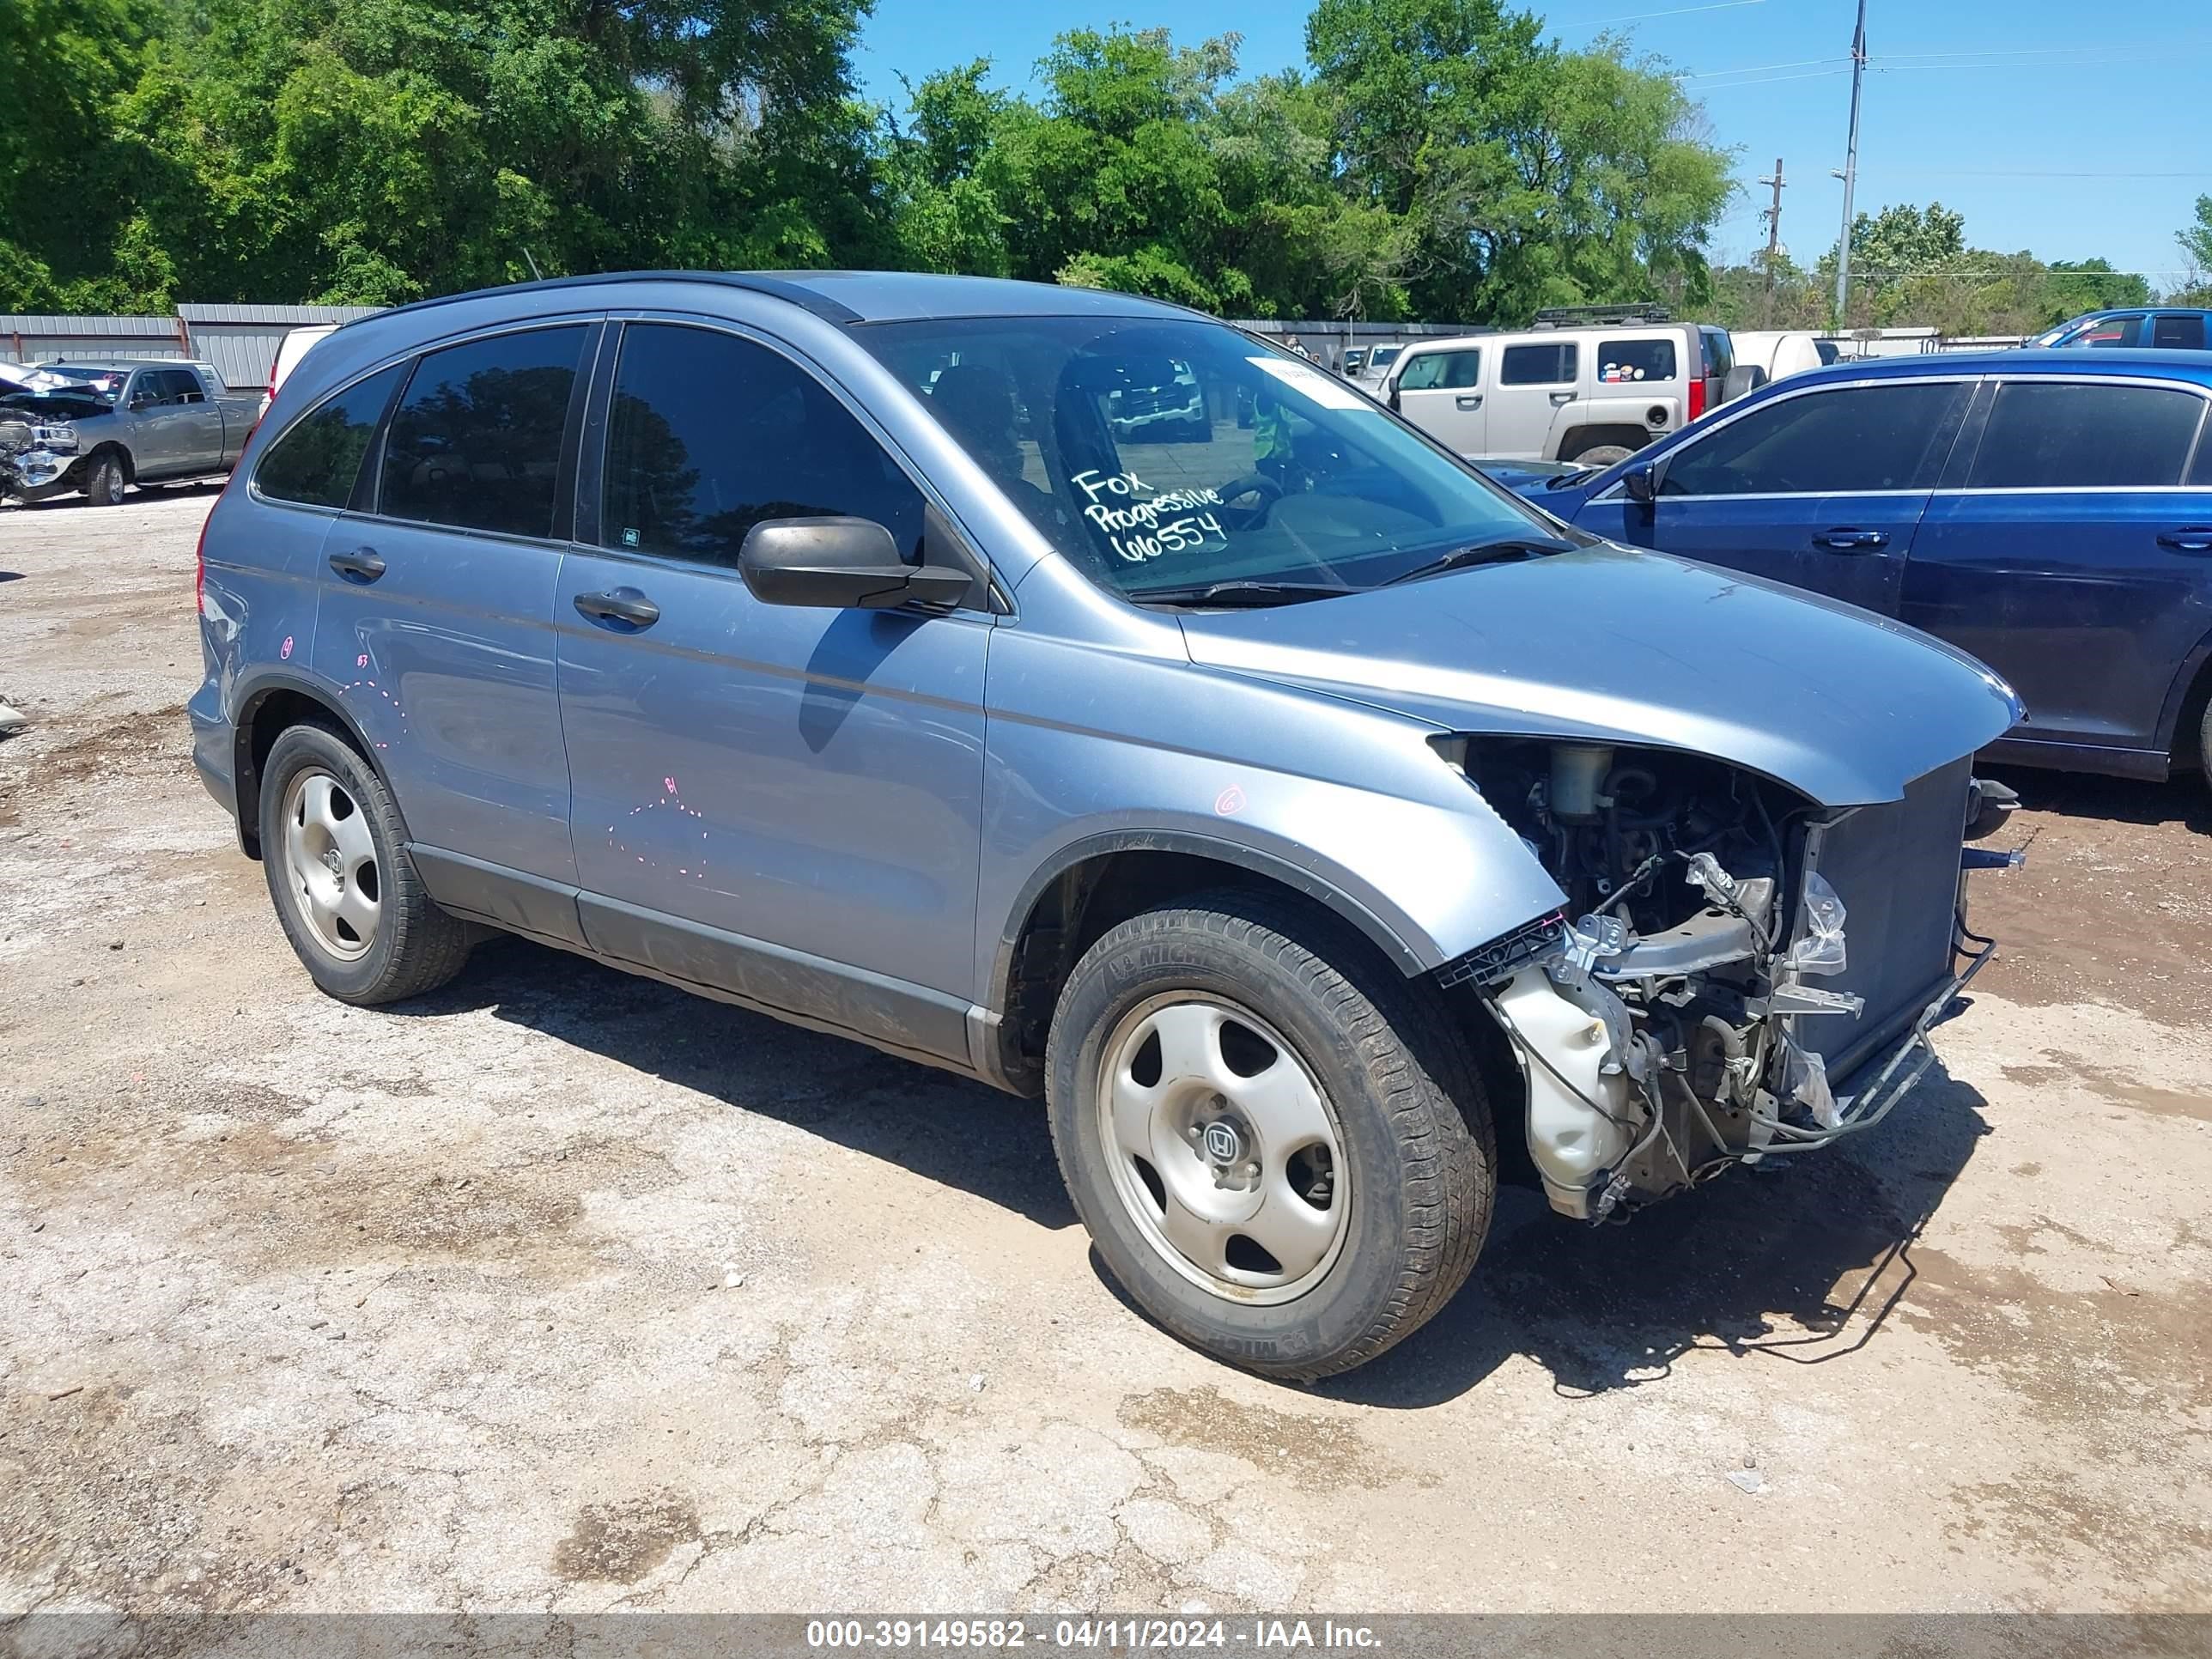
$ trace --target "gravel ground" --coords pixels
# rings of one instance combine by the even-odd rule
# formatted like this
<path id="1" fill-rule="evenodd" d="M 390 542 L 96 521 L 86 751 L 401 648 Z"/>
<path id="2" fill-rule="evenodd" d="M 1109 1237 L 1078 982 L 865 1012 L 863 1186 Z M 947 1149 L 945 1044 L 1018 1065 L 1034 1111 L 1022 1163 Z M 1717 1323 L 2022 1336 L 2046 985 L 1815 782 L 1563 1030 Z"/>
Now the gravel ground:
<path id="1" fill-rule="evenodd" d="M 1363 1371 L 1311 1390 L 1270 1385 L 1205 1361 L 1145 1324 L 1103 1279 L 1056 1180 L 1042 1115 L 1029 1103 L 515 941 L 487 945 L 452 988 L 403 1011 L 352 1012 L 313 993 L 276 929 L 261 880 L 191 772 L 181 706 L 201 672 L 191 612 L 193 542 L 210 494 L 0 510 L 0 692 L 35 721 L 0 757 L 0 1612 L 104 1603 L 140 1609 L 1085 1608 L 2212 1610 L 2212 838 L 2203 790 L 2021 775 L 2029 868 L 1979 882 L 1977 915 L 2007 946 L 1941 1040 L 1944 1069 L 1864 1141 L 1779 1172 L 1742 1172 L 1620 1229 L 1577 1230 L 1509 1193 L 1474 1282 L 1425 1333 Z"/>

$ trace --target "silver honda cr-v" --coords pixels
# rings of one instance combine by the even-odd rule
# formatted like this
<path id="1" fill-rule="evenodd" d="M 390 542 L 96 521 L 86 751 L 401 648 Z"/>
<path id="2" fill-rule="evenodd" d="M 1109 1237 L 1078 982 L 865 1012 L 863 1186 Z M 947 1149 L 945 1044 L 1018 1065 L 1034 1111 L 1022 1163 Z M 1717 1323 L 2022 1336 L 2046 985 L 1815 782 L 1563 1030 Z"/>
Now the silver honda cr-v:
<path id="1" fill-rule="evenodd" d="M 1213 319 L 1121 295 L 933 276 L 829 274 L 589 277 L 483 292 L 400 308 L 338 330 L 287 380 L 204 533 L 200 609 L 208 673 L 190 707 L 198 758 L 316 982 L 360 1005 L 422 994 L 453 975 L 489 926 L 1044 1099 L 1066 1183 L 1107 1266 L 1179 1338 L 1261 1372 L 1309 1378 L 1361 1364 L 1416 1328 L 1452 1296 L 1478 1255 L 1502 1166 L 1528 1170 L 1564 1216 L 1615 1219 L 1736 1163 L 1804 1153 L 1876 1121 L 1929 1062 L 1928 1030 L 1986 951 L 1961 915 L 1962 839 L 1984 799 L 1969 760 L 2020 714 L 2009 689 L 1960 653 L 1865 613 L 1583 536 L 1514 501 L 1352 387 Z"/>

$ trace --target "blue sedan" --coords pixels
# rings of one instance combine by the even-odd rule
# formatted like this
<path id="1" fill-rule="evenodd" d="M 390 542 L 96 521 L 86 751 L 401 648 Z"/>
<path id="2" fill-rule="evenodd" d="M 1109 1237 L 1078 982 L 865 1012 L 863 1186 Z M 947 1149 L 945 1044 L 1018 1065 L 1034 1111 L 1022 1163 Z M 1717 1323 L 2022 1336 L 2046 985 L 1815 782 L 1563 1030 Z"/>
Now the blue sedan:
<path id="1" fill-rule="evenodd" d="M 1835 365 L 1778 381 L 1607 470 L 1523 485 L 1523 494 L 1560 519 L 1623 544 L 1674 553 L 1847 601 L 1952 641 L 2003 674 L 2027 702 L 2027 717 L 1989 752 L 1997 760 L 2156 780 L 2212 763 L 2212 356 L 2111 349 L 1930 356 Z"/>

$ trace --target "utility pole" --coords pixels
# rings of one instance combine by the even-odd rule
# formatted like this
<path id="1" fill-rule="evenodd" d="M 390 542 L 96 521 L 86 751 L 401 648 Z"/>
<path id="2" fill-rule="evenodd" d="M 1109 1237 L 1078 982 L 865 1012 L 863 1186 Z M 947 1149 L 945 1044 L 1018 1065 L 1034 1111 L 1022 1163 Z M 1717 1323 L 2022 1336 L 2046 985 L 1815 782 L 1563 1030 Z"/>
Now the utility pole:
<path id="1" fill-rule="evenodd" d="M 1783 190 L 1785 185 L 1783 158 L 1778 157 L 1772 178 L 1762 178 L 1757 182 L 1772 187 L 1771 204 L 1763 216 L 1767 221 L 1769 232 L 1766 257 L 1762 324 L 1770 329 L 1773 322 L 1775 270 L 1780 253 L 1779 227 Z"/>
<path id="2" fill-rule="evenodd" d="M 1852 79 L 1846 165 L 1840 175 L 1844 185 L 1842 233 L 1839 246 L 1835 304 L 1835 326 L 1839 331 L 1845 325 L 1850 272 L 1850 246 L 1854 220 L 1853 201 L 1860 122 L 1862 82 L 1867 58 L 1865 32 L 1866 0 L 1858 0 L 1856 27 L 1852 45 Z"/>

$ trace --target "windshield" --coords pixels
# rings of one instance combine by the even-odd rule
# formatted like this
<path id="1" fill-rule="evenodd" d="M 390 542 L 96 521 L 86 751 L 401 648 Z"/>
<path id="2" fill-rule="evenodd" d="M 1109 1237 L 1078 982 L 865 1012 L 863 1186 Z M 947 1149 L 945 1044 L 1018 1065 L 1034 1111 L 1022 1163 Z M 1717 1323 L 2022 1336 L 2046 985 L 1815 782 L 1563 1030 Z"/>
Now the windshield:
<path id="1" fill-rule="evenodd" d="M 910 322 L 861 326 L 854 332 L 905 383 L 1048 539 L 1101 585 L 1132 599 L 1231 582 L 1336 591 L 1379 586 L 1460 548 L 1549 533 L 1531 512 L 1455 461 L 1340 379 L 1224 325 L 1194 319 L 1037 318 Z"/>
<path id="2" fill-rule="evenodd" d="M 119 394 L 129 374 L 124 370 L 85 368 L 62 364 L 26 365 L 23 370 L 25 390 L 33 393 L 54 393 L 112 404 Z"/>

